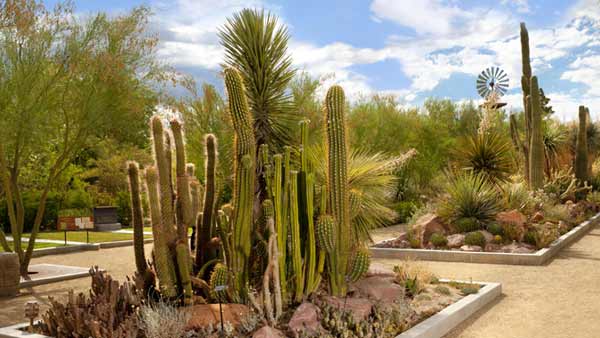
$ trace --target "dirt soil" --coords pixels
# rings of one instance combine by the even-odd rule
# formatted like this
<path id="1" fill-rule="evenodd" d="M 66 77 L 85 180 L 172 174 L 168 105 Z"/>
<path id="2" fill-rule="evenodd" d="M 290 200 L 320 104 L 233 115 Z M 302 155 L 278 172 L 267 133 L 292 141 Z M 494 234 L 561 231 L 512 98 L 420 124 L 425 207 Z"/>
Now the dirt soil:
<path id="1" fill-rule="evenodd" d="M 518 266 L 438 262 L 424 262 L 423 264 L 440 277 L 479 281 L 501 282 L 503 286 L 503 296 L 476 314 L 445 337 L 446 338 L 600 338 L 600 322 L 597 317 L 600 311 L 600 230 L 597 226 L 592 231 L 570 247 L 565 249 L 545 266 Z M 44 257 L 33 259 L 33 263 L 52 263 L 86 267 L 97 265 L 108 270 L 116 279 L 123 279 L 135 269 L 132 246 L 89 252 Z M 0 327 L 23 321 L 23 306 L 29 300 L 37 300 L 43 305 L 50 294 L 58 298 L 66 296 L 68 290 L 85 291 L 89 288 L 89 277 L 75 280 L 41 286 L 30 289 L 22 289 L 22 296 L 10 299 L 0 299 Z M 377 231 L 373 237 L 377 241 L 393 237 L 402 230 L 402 225 Z M 374 260 L 390 267 L 394 267 L 394 260 Z M 146 245 L 148 253 L 152 245 Z"/>

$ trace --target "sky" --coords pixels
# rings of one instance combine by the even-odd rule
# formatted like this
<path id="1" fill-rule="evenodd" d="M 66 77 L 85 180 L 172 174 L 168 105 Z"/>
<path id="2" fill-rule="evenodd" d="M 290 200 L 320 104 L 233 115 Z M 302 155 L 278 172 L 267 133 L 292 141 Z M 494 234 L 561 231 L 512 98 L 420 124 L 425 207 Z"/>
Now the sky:
<path id="1" fill-rule="evenodd" d="M 486 68 L 497 65 L 509 75 L 509 92 L 502 98 L 510 110 L 521 110 L 522 98 L 520 86 L 521 66 L 519 23 L 525 21 L 529 30 L 533 70 L 556 112 L 555 117 L 563 121 L 576 119 L 578 105 L 589 106 L 594 120 L 600 119 L 600 0 L 317 0 L 75 0 L 76 10 L 81 13 L 101 11 L 118 14 L 140 5 L 150 6 L 154 13 L 150 28 L 159 34 L 160 42 L 158 56 L 179 71 L 192 74 L 199 83 L 205 81 L 222 88 L 219 72 L 224 53 L 216 34 L 228 16 L 246 7 L 261 8 L 274 12 L 288 29 L 291 36 L 289 52 L 296 67 L 322 80 L 321 94 L 332 84 L 341 84 L 351 101 L 376 93 L 395 95 L 401 106 L 419 106 L 429 97 L 447 98 L 457 101 L 480 100 L 475 85 L 477 75 Z M 45 0 L 46 5 L 53 6 L 56 0 Z"/>

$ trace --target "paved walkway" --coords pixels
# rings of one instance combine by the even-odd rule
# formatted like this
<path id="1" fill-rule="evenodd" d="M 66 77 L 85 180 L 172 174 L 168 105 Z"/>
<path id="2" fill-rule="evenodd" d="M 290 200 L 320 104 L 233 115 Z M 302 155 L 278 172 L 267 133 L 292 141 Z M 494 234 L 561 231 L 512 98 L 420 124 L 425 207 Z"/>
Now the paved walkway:
<path id="1" fill-rule="evenodd" d="M 552 261 L 547 265 L 538 267 L 456 263 L 423 262 L 429 269 L 441 277 L 502 282 L 504 295 L 492 305 L 480 311 L 472 318 L 449 334 L 444 338 L 600 338 L 600 229 L 596 228 L 587 235 L 570 247 L 565 249 Z M 96 264 L 108 270 L 115 278 L 122 279 L 134 270 L 133 247 L 123 247 L 96 251 L 44 257 L 33 259 L 33 263 L 52 263 L 87 267 Z M 17 298 L 0 300 L 0 326 L 23 321 L 22 309 L 25 302 L 32 299 L 45 302 L 48 296 L 64 297 L 70 288 L 79 291 L 86 291 L 89 286 L 89 278 L 46 285 L 27 290 L 21 290 L 25 293 Z M 376 240 L 392 237 L 399 232 L 400 227 L 392 227 L 377 232 L 374 236 Z M 394 260 L 376 260 L 391 267 L 395 264 Z M 146 245 L 148 253 L 152 245 Z"/>

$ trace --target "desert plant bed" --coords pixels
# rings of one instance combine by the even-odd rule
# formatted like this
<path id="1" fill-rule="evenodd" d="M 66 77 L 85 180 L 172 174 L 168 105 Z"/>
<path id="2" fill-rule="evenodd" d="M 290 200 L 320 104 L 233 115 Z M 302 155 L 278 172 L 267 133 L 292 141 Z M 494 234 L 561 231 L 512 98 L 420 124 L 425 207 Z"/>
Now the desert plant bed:
<path id="1" fill-rule="evenodd" d="M 424 260 L 477 263 L 525 265 L 543 265 L 558 253 L 561 249 L 579 239 L 600 222 L 600 213 L 592 214 L 597 210 L 596 206 L 586 202 L 579 202 L 586 205 L 579 214 L 573 215 L 573 219 L 589 218 L 575 226 L 563 221 L 555 223 L 548 221 L 542 226 L 530 222 L 534 220 L 540 222 L 544 221 L 542 212 L 538 212 L 528 221 L 525 216 L 515 210 L 498 214 L 496 219 L 508 222 L 510 228 L 514 228 L 518 225 L 518 233 L 522 233 L 522 237 L 518 238 L 503 240 L 500 235 L 495 235 L 486 230 L 478 230 L 467 233 L 456 233 L 449 235 L 444 235 L 441 231 L 425 234 L 427 228 L 437 228 L 442 222 L 439 217 L 431 214 L 421 217 L 410 230 L 395 238 L 382 241 L 375 244 L 371 249 L 373 256 L 379 258 L 398 258 L 403 259 L 410 258 Z M 420 236 L 427 239 L 428 244 L 424 247 L 415 244 L 414 236 Z M 567 203 L 568 208 L 574 210 L 578 209 L 575 204 Z M 536 233 L 542 229 L 548 233 Z M 469 242 L 469 238 L 474 238 L 473 242 Z M 481 241 L 479 245 L 474 241 Z"/>
<path id="2" fill-rule="evenodd" d="M 375 267 L 361 280 L 353 284 L 347 298 L 331 297 L 325 292 L 318 292 L 310 299 L 289 307 L 277 327 L 266 326 L 261 315 L 251 305 L 233 304 L 224 304 L 224 335 L 221 336 L 218 304 L 199 304 L 181 308 L 162 302 L 152 304 L 143 300 L 133 282 L 128 281 L 120 285 L 104 272 L 92 269 L 92 291 L 89 296 L 84 294 L 69 296 L 66 305 L 51 298 L 51 306 L 34 328 L 35 337 L 63 337 L 68 332 L 93 337 L 123 337 L 124 332 L 139 337 L 157 337 L 153 331 L 169 328 L 170 332 L 182 332 L 184 337 L 256 337 L 263 333 L 274 333 L 274 337 L 338 337 L 347 336 L 370 337 L 440 337 L 501 294 L 501 285 L 496 283 L 443 280 L 438 279 L 416 262 L 403 261 L 391 271 Z M 119 304 L 122 314 L 109 326 L 99 308 L 110 305 Z M 0 330 L 0 337 L 21 337 L 28 328 L 29 324 L 18 324 Z M 93 331 L 93 326 L 76 325 L 76 314 L 100 320 L 97 333 Z"/>

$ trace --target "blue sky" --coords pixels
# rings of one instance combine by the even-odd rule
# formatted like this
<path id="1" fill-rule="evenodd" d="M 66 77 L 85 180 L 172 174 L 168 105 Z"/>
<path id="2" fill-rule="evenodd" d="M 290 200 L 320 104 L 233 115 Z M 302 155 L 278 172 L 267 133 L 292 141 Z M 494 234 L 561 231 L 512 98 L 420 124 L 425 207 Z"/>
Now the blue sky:
<path id="1" fill-rule="evenodd" d="M 521 109 L 520 68 L 519 22 L 525 21 L 530 31 L 533 68 L 561 120 L 570 120 L 576 117 L 577 105 L 588 105 L 594 117 L 600 118 L 600 2 L 596 0 L 350 0 L 144 0 L 75 0 L 77 12 L 105 11 L 118 14 L 140 4 L 150 5 L 156 12 L 151 24 L 161 38 L 159 56 L 180 71 L 191 73 L 199 82 L 206 81 L 219 85 L 218 72 L 223 53 L 215 33 L 228 16 L 244 7 L 266 8 L 278 15 L 282 23 L 288 26 L 292 38 L 289 49 L 295 65 L 314 76 L 323 78 L 323 89 L 333 83 L 342 84 L 352 100 L 375 93 L 384 93 L 397 96 L 399 103 L 408 106 L 419 106 L 428 97 L 446 97 L 458 101 L 473 99 L 480 100 L 474 87 L 477 74 L 487 67 L 499 66 L 509 74 L 510 90 L 504 98 L 510 109 Z M 55 4 L 55 0 L 46 0 L 47 5 Z"/>

